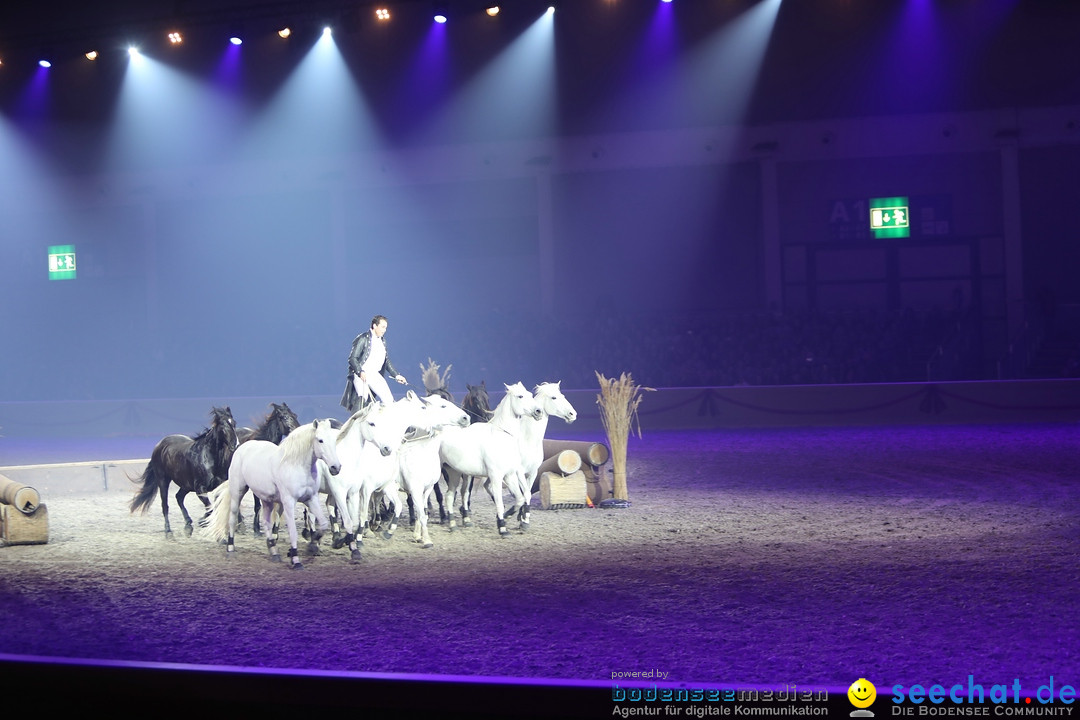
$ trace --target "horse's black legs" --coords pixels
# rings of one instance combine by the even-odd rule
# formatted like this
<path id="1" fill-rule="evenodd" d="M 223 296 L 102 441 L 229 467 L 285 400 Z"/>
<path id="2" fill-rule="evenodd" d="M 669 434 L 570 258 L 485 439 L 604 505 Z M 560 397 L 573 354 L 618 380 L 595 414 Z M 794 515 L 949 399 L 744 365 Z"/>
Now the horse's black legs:
<path id="1" fill-rule="evenodd" d="M 261 530 L 261 522 L 260 518 L 261 502 L 258 496 L 254 496 L 253 525 L 253 533 L 258 534 Z"/>
<path id="2" fill-rule="evenodd" d="M 185 520 L 185 533 L 188 537 L 192 534 L 193 528 L 193 522 L 188 512 L 184 503 L 184 499 L 189 492 L 190 491 L 181 487 L 177 492 L 175 497 L 181 511 Z"/>
<path id="3" fill-rule="evenodd" d="M 448 515 L 444 503 L 444 497 L 438 482 L 436 482 L 433 488 L 439 508 L 440 524 L 446 524 Z M 442 477 L 446 477 L 445 472 L 444 472 Z"/>
<path id="4" fill-rule="evenodd" d="M 414 527 L 416 523 L 416 512 L 413 500 L 411 494 L 407 498 L 407 503 L 409 514 L 410 527 Z"/>
<path id="5" fill-rule="evenodd" d="M 172 533 L 169 518 L 168 489 L 168 481 L 162 483 L 159 487 L 163 517 L 164 517 L 165 533 L 167 537 L 171 537 Z"/>

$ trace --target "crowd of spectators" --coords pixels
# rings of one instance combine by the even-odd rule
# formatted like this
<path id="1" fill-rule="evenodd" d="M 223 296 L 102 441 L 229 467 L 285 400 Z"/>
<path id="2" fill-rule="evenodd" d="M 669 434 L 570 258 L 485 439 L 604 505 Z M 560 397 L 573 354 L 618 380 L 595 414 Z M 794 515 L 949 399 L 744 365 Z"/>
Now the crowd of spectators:
<path id="1" fill-rule="evenodd" d="M 675 387 L 927 381 L 929 359 L 956 331 L 961 313 L 940 311 L 887 313 L 866 309 L 862 311 L 802 313 L 753 312 L 721 314 L 657 313 L 591 316 L 576 321 L 529 319 L 496 312 L 472 325 L 468 332 L 446 341 L 454 346 L 440 362 L 454 362 L 454 376 L 465 382 L 523 380 L 526 384 L 559 379 L 566 388 L 587 388 L 596 386 L 596 371 L 610 377 L 629 371 L 638 383 L 652 387 Z"/>
<path id="2" fill-rule="evenodd" d="M 648 387 L 689 387 L 922 381 L 953 378 L 928 378 L 928 361 L 940 347 L 959 348 L 947 342 L 958 326 L 958 311 L 901 312 L 889 313 L 871 310 L 805 313 L 779 312 L 704 313 L 666 312 L 636 313 L 596 312 L 576 317 L 547 318 L 493 309 L 462 322 L 424 329 L 398 323 L 391 341 L 394 363 L 421 392 L 420 366 L 430 358 L 444 368 L 451 364 L 450 390 L 463 396 L 466 384 L 485 383 L 496 391 L 502 383 L 524 382 L 528 388 L 543 381 L 561 381 L 565 389 L 595 388 L 597 371 L 610 378 L 629 371 L 636 382 Z M 155 348 L 116 347 L 114 353 L 93 353 L 72 368 L 60 384 L 48 383 L 46 397 L 33 382 L 14 382 L 3 390 L 8 400 L 95 399 L 333 395 L 341 393 L 350 338 L 333 338 L 331 331 L 298 325 L 273 343 L 273 354 L 227 334 L 213 342 L 217 352 L 194 361 L 188 339 L 174 338 Z"/>

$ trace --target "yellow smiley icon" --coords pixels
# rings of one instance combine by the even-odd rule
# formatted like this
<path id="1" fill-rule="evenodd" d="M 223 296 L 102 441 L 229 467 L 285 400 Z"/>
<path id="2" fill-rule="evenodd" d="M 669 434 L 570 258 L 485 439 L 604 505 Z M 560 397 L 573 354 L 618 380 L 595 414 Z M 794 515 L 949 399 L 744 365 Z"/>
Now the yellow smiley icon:
<path id="1" fill-rule="evenodd" d="M 857 708 L 864 709 L 873 704 L 876 698 L 876 689 L 874 685 L 864 678 L 860 678 L 851 685 L 848 690 L 848 697 L 853 706 Z"/>

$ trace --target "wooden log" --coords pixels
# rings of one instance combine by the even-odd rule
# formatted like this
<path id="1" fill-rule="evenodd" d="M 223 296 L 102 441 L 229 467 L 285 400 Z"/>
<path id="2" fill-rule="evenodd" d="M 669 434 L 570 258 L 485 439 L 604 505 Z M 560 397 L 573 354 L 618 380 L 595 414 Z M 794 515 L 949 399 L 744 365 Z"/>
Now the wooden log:
<path id="1" fill-rule="evenodd" d="M 556 473 L 562 475 L 568 475 L 579 470 L 582 465 L 581 457 L 575 450 L 563 450 L 557 454 L 548 458 L 542 463 L 537 472 L 531 491 L 533 493 L 539 492 L 540 487 L 539 484 L 541 475 L 546 472 Z"/>
<path id="2" fill-rule="evenodd" d="M 565 476 L 556 473 L 546 472 L 540 476 L 540 493 L 541 507 L 546 510 L 554 509 L 583 508 L 587 506 L 587 494 L 585 476 L 583 471 L 580 470 Z"/>
<path id="3" fill-rule="evenodd" d="M 587 492 L 590 499 L 595 506 L 603 500 L 613 498 L 613 489 L 610 477 L 606 467 L 594 468 L 588 464 L 583 464 L 580 470 L 584 473 L 586 480 Z"/>
<path id="4" fill-rule="evenodd" d="M 44 504 L 40 505 L 31 513 L 27 514 L 17 511 L 12 505 L 0 504 L 0 538 L 6 545 L 37 544 L 44 544 L 48 542 L 48 515 L 47 508 Z"/>
<path id="5" fill-rule="evenodd" d="M 582 464 L 582 460 L 580 454 L 573 450 L 563 450 L 557 454 L 547 458 L 541 465 L 538 471 L 538 475 L 544 472 L 557 472 L 563 475 L 568 475 L 580 469 Z"/>
<path id="6" fill-rule="evenodd" d="M 606 463 L 610 457 L 610 451 L 606 444 L 596 442 L 549 439 L 544 439 L 543 444 L 545 458 L 553 456 L 566 449 L 574 450 L 578 452 L 584 463 L 597 467 Z"/>
<path id="7" fill-rule="evenodd" d="M 0 502 L 12 506 L 25 514 L 31 514 L 40 504 L 40 495 L 35 489 L 17 482 L 0 474 Z"/>

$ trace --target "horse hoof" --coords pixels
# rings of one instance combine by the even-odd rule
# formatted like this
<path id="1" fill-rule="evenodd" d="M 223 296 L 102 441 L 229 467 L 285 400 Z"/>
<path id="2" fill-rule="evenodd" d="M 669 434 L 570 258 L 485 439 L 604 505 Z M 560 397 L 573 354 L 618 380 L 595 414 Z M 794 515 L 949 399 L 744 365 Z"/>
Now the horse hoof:
<path id="1" fill-rule="evenodd" d="M 345 539 L 344 535 L 335 534 L 332 541 L 331 545 L 332 549 L 340 549 L 346 545 Z"/>
<path id="2" fill-rule="evenodd" d="M 300 562 L 296 562 L 291 565 L 291 569 L 294 570 L 298 570 L 303 569 L 303 564 Z"/>
<path id="3" fill-rule="evenodd" d="M 382 533 L 382 537 L 386 540 L 391 540 L 393 537 L 393 533 L 392 533 L 388 531 L 383 531 Z"/>
<path id="4" fill-rule="evenodd" d="M 303 530 L 301 533 L 302 538 L 306 540 L 310 540 L 311 536 L 311 532 L 307 530 Z"/>
<path id="5" fill-rule="evenodd" d="M 430 541 L 427 542 L 422 544 L 422 548 L 427 549 L 432 548 L 434 544 Z"/>
<path id="6" fill-rule="evenodd" d="M 464 519 L 462 522 L 462 526 L 465 527 L 471 527 L 473 526 L 473 522 L 469 519 Z"/>
<path id="7" fill-rule="evenodd" d="M 308 546 L 308 554 L 311 556 L 321 556 L 321 551 L 318 545 L 311 542 Z"/>
<path id="8" fill-rule="evenodd" d="M 522 533 L 527 532 L 529 528 L 529 523 L 525 522 L 521 523 L 519 528 Z"/>
<path id="9" fill-rule="evenodd" d="M 281 562 L 282 558 L 280 555 L 276 554 L 272 555 L 271 554 L 269 559 L 273 562 Z"/>
<path id="10" fill-rule="evenodd" d="M 185 526 L 184 531 L 185 536 L 187 537 L 191 537 L 193 533 L 193 527 L 191 526 Z"/>
<path id="11" fill-rule="evenodd" d="M 350 555 L 350 559 L 354 561 L 359 561 L 363 558 L 361 552 L 358 548 L 357 550 L 352 550 Z"/>

